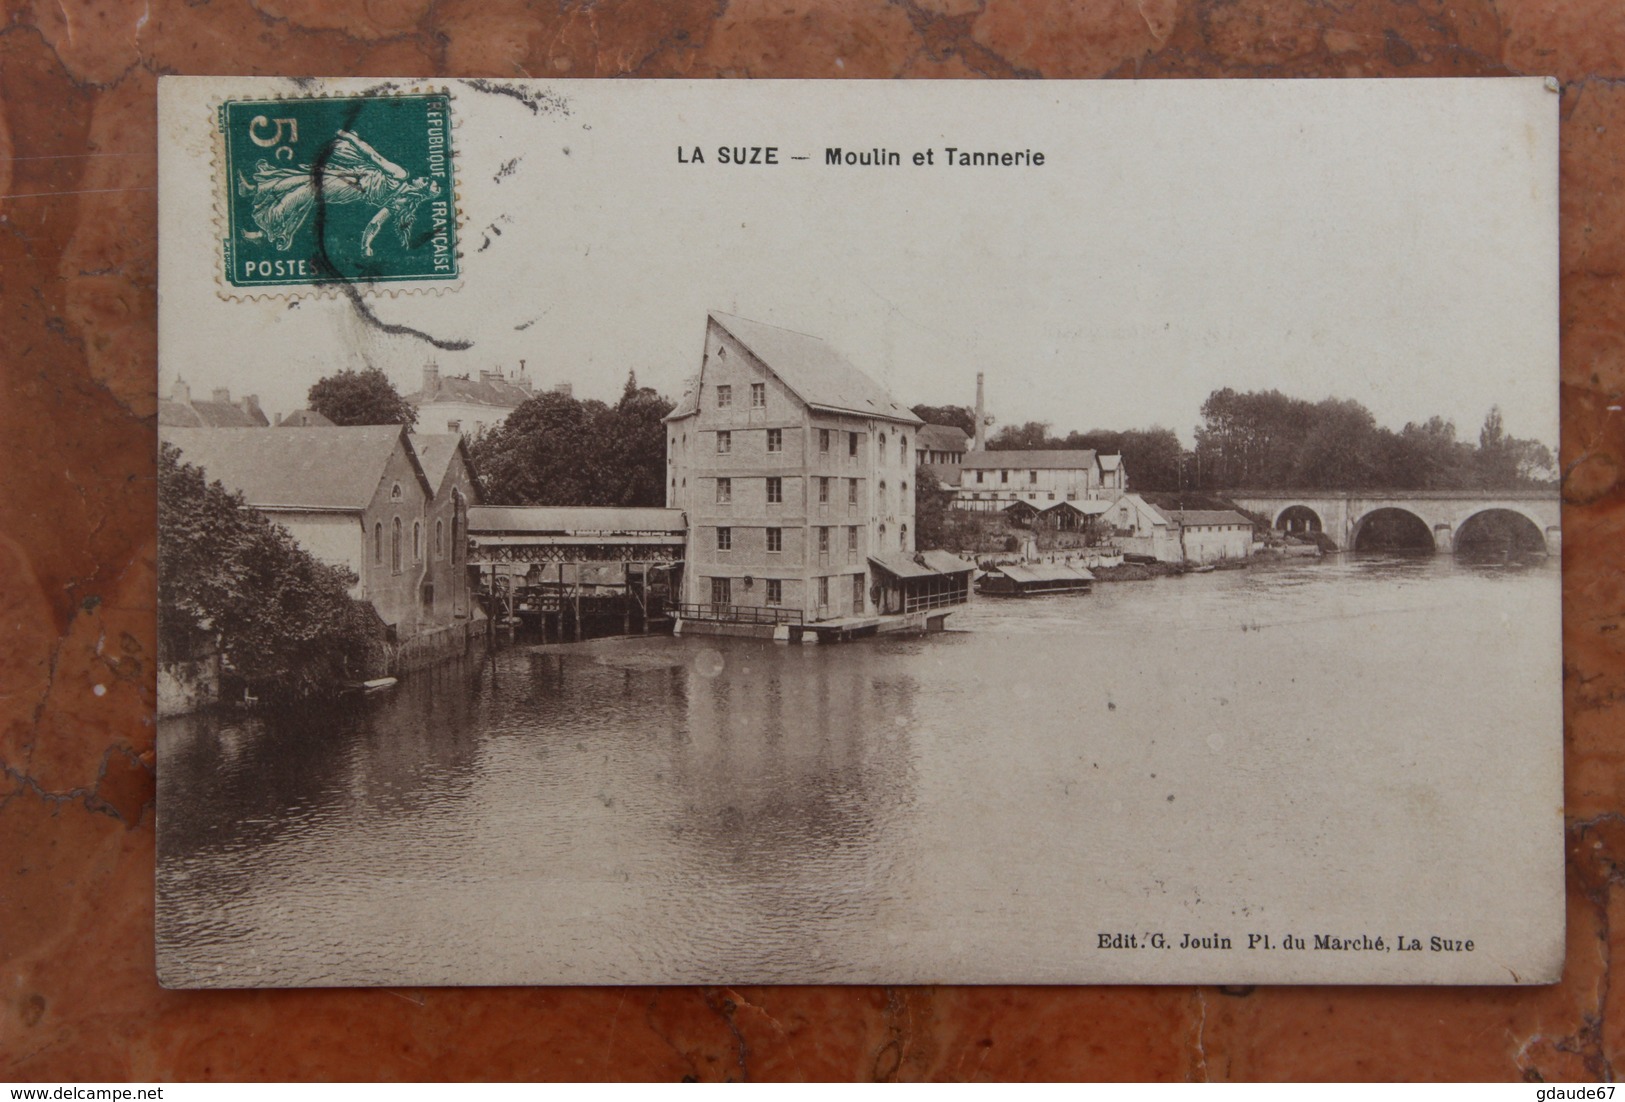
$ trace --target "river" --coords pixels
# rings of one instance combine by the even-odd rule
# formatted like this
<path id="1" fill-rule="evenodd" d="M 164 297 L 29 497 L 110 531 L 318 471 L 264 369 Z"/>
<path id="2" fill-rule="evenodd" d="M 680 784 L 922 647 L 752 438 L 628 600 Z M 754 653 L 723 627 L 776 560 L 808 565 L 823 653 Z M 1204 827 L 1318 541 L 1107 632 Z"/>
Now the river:
<path id="1" fill-rule="evenodd" d="M 1169 934 L 1414 927 L 1476 933 L 1487 980 L 1529 966 L 1517 931 L 1562 922 L 1558 564 L 1475 565 L 1446 558 L 1345 555 L 1231 572 L 1099 585 L 1093 594 L 977 603 L 952 615 L 946 633 L 813 647 L 700 637 L 609 640 L 561 648 L 512 647 L 409 677 L 395 691 L 315 716 L 205 715 L 165 720 L 160 729 L 158 923 L 159 974 L 173 986 L 682 982 L 999 981 L 1259 979 L 1245 957 L 1102 952 L 1100 933 L 1160 928 Z M 1427 979 L 1431 960 L 1367 962 L 1375 978 Z"/>

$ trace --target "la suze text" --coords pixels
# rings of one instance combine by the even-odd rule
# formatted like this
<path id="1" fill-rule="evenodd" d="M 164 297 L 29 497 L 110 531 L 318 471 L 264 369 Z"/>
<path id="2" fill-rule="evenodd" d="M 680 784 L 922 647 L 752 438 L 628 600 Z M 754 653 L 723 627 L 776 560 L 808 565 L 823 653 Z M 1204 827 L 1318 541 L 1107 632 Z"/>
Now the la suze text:
<path id="1" fill-rule="evenodd" d="M 914 151 L 906 155 L 906 163 L 921 167 L 1042 167 L 1046 161 L 1045 153 L 1031 149 L 1013 150 L 973 150 L 956 147 L 941 147 Z M 825 147 L 823 165 L 834 167 L 896 167 L 905 164 L 905 153 L 881 147 L 855 150 L 838 147 Z M 780 165 L 785 160 L 778 146 L 746 146 L 724 145 L 710 150 L 710 159 L 721 165 Z M 708 164 L 707 150 L 697 145 L 681 145 L 676 149 L 679 164 Z M 790 160 L 810 160 L 804 156 L 790 156 Z"/>

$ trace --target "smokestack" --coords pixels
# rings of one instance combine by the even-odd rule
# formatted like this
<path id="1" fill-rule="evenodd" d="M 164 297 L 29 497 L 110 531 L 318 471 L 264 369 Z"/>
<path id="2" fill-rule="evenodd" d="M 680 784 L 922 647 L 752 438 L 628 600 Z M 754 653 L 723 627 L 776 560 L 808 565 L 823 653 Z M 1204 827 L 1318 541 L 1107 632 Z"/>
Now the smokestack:
<path id="1" fill-rule="evenodd" d="M 432 361 L 424 365 L 423 372 L 423 391 L 427 399 L 432 399 L 439 389 L 440 375 L 438 364 Z"/>
<path id="2" fill-rule="evenodd" d="M 177 376 L 172 390 L 171 401 L 181 404 L 189 405 L 191 401 L 190 388 L 183 378 Z"/>
<path id="3" fill-rule="evenodd" d="M 216 403 L 225 404 L 231 404 L 231 400 L 229 388 L 217 387 L 212 390 L 212 401 Z"/>
<path id="4" fill-rule="evenodd" d="M 976 378 L 975 432 L 973 450 L 979 452 L 984 450 L 985 436 L 984 385 L 984 377 L 982 372 L 978 372 Z"/>

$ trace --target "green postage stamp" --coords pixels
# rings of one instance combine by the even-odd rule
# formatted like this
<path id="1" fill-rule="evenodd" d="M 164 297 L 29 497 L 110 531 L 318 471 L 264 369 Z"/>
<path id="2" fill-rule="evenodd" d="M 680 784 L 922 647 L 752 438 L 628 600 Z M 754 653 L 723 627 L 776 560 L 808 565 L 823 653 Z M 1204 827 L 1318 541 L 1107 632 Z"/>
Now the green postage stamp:
<path id="1" fill-rule="evenodd" d="M 427 93 L 226 101 L 219 107 L 219 124 L 224 138 L 226 234 L 223 244 L 224 273 L 231 286 L 246 287 L 455 280 L 458 276 L 454 166 L 449 94 Z"/>

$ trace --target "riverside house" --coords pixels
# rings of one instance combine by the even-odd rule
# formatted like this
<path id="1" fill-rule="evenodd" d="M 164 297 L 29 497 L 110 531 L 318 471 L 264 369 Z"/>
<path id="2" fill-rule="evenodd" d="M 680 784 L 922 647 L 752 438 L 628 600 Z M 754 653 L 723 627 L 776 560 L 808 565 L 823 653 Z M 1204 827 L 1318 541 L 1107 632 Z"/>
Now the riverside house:
<path id="1" fill-rule="evenodd" d="M 907 611 L 911 596 L 947 582 L 943 573 L 915 561 L 914 483 L 919 419 L 821 338 L 716 312 L 708 316 L 699 377 L 668 418 L 667 505 L 687 513 L 689 535 L 682 601 L 700 614 L 756 626 L 782 622 L 807 623 Z"/>
<path id="2" fill-rule="evenodd" d="M 464 564 L 467 506 L 478 501 L 478 488 L 459 438 L 454 445 L 439 435 L 409 435 L 402 425 L 360 427 L 183 429 L 160 427 L 160 439 L 179 448 L 182 461 L 202 468 L 206 478 L 242 495 L 244 502 L 287 530 L 301 546 L 322 561 L 347 568 L 358 577 L 352 595 L 369 603 L 389 630 L 405 666 L 419 664 L 433 649 L 461 649 L 467 626 L 475 617 Z"/>

